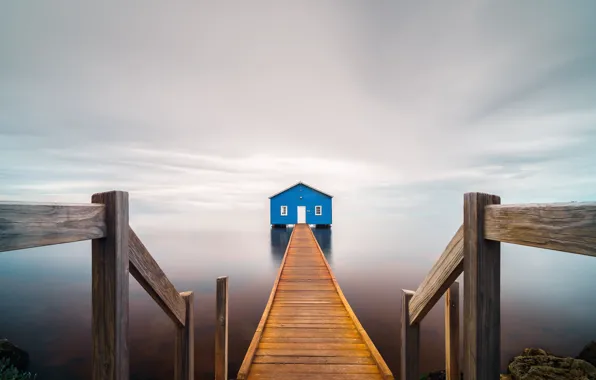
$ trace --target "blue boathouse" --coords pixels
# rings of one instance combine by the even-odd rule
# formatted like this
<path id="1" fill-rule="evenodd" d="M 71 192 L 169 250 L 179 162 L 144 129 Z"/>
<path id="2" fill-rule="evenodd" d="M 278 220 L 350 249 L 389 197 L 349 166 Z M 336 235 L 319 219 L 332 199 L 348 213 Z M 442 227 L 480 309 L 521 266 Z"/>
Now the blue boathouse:
<path id="1" fill-rule="evenodd" d="M 305 223 L 311 225 L 315 225 L 319 228 L 327 228 L 331 227 L 332 221 L 332 196 L 299 181 L 298 183 L 288 188 L 269 197 L 270 201 L 270 222 L 272 227 L 284 227 L 301 223 Z"/>

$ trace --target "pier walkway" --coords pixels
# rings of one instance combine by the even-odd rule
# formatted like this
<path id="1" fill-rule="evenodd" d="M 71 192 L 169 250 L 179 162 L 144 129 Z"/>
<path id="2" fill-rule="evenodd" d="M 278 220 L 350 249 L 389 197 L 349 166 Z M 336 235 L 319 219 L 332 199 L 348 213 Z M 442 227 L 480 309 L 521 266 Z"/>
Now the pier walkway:
<path id="1" fill-rule="evenodd" d="M 393 379 L 394 377 L 356 317 L 344 296 L 309 226 L 304 224 L 298 224 L 294 228 L 268 302 L 236 379 L 308 379 L 312 380 L 323 379 Z"/>

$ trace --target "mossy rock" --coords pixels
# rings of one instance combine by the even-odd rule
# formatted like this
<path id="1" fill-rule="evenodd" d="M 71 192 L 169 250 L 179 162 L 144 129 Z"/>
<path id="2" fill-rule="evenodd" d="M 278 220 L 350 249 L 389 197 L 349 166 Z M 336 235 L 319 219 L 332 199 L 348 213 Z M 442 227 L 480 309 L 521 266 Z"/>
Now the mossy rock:
<path id="1" fill-rule="evenodd" d="M 509 372 L 513 380 L 596 380 L 596 367 L 589 363 L 579 359 L 559 357 L 549 354 L 545 351 L 540 349 L 526 349 L 523 354 L 514 358 L 510 363 L 508 367 Z"/>
<path id="2" fill-rule="evenodd" d="M 27 370 L 29 363 L 29 356 L 27 352 L 21 349 L 6 339 L 0 339 L 0 360 L 4 359 L 18 370 L 23 371 Z"/>
<path id="3" fill-rule="evenodd" d="M 596 341 L 592 341 L 585 346 L 577 357 L 577 359 L 580 359 L 586 361 L 595 366 L 596 366 Z"/>

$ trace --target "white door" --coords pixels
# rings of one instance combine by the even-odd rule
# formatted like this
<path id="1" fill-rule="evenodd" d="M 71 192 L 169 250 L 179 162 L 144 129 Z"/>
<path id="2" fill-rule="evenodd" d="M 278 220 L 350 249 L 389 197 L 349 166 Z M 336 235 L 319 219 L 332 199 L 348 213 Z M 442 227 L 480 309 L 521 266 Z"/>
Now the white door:
<path id="1" fill-rule="evenodd" d="M 298 206 L 297 213 L 297 223 L 306 223 L 306 206 Z"/>

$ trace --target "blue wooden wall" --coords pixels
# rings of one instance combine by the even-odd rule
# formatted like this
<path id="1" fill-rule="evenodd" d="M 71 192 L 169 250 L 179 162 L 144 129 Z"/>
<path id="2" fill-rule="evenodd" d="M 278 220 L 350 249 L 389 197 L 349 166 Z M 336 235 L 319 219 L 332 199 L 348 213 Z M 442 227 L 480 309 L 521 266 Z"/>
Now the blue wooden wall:
<path id="1" fill-rule="evenodd" d="M 332 225 L 332 198 L 313 189 L 303 184 L 299 184 L 281 193 L 270 199 L 270 223 L 282 225 L 285 224 L 296 224 L 297 220 L 297 206 L 306 206 L 306 223 L 311 224 Z M 287 216 L 281 216 L 281 206 L 284 205 L 288 207 Z M 318 216 L 315 215 L 315 206 L 322 206 L 322 215 Z"/>

